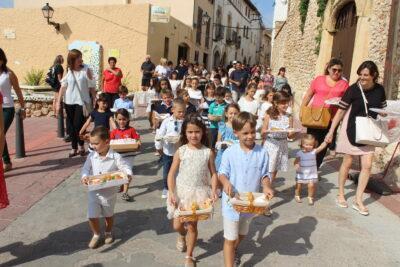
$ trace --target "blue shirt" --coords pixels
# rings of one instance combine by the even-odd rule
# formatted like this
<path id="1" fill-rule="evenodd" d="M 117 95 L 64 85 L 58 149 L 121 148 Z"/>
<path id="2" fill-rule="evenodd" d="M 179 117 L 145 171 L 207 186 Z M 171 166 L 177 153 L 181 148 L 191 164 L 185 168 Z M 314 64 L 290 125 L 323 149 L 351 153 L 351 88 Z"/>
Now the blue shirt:
<path id="1" fill-rule="evenodd" d="M 234 192 L 260 192 L 262 178 L 269 176 L 268 173 L 268 155 L 266 150 L 261 146 L 256 144 L 252 150 L 246 153 L 240 146 L 240 144 L 234 144 L 223 153 L 222 160 L 219 170 L 219 174 L 225 175 L 229 180 L 233 187 Z M 226 218 L 233 221 L 238 221 L 240 216 L 244 216 L 234 210 L 232 206 L 228 201 L 229 197 L 223 191 L 222 200 L 222 215 Z"/>
<path id="2" fill-rule="evenodd" d="M 211 103 L 209 107 L 208 112 L 209 115 L 218 116 L 223 116 L 224 114 L 225 108 L 227 104 L 225 101 L 221 103 L 220 104 L 216 102 Z M 218 123 L 220 122 L 215 121 L 211 121 L 210 128 L 218 129 Z"/>
<path id="3" fill-rule="evenodd" d="M 130 109 L 134 109 L 133 101 L 130 100 L 126 98 L 124 99 L 119 98 L 115 100 L 113 108 L 118 109 L 123 108 L 127 110 Z"/>

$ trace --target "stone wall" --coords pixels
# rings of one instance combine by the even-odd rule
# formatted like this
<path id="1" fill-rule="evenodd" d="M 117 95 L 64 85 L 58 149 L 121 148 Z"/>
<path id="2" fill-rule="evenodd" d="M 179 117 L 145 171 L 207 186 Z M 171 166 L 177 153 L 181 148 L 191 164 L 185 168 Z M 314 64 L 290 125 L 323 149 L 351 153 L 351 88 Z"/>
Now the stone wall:
<path id="1" fill-rule="evenodd" d="M 316 15 L 318 7 L 317 2 L 312 0 L 310 1 L 303 34 L 300 29 L 299 0 L 290 1 L 290 3 L 287 20 L 274 42 L 272 61 L 273 72 L 276 74 L 280 67 L 286 67 L 286 74 L 293 91 L 295 92 L 296 102 L 298 105 L 301 100 L 302 95 L 308 88 L 315 75 L 315 67 L 317 59 L 315 52 L 316 43 L 315 38 L 317 36 L 318 32 L 317 28 L 319 24 L 319 19 Z"/>

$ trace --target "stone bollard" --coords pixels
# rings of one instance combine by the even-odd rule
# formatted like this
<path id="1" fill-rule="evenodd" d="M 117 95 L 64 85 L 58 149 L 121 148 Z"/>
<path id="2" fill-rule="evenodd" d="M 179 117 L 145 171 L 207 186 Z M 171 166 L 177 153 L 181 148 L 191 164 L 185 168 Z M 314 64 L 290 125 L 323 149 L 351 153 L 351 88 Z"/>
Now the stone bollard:
<path id="1" fill-rule="evenodd" d="M 15 115 L 16 119 L 15 122 L 16 128 L 15 137 L 15 141 L 16 153 L 15 158 L 21 158 L 26 157 L 25 150 L 24 137 L 23 120 L 21 116 L 22 111 L 20 110 L 22 109 L 17 109 Z"/>

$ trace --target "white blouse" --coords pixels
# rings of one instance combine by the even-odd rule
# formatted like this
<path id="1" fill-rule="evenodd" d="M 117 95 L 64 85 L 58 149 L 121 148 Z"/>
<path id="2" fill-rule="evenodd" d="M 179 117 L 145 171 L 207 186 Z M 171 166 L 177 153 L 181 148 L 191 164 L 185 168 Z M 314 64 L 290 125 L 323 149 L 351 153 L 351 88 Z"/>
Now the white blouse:
<path id="1" fill-rule="evenodd" d="M 11 92 L 12 87 L 9 75 L 10 75 L 10 71 L 6 72 L 2 72 L 0 75 L 0 91 L 3 96 L 3 108 L 10 108 L 14 107 L 14 103 Z"/>
<path id="2" fill-rule="evenodd" d="M 90 92 L 89 88 L 95 88 L 95 83 L 94 79 L 90 79 L 87 74 L 89 68 L 85 64 L 80 71 L 73 71 L 76 78 L 76 83 L 72 74 L 72 70 L 68 70 L 67 75 L 62 79 L 61 84 L 62 87 L 67 87 L 65 92 L 64 99 L 64 103 L 70 105 L 77 104 L 83 106 L 84 104 L 82 100 L 81 95 L 78 90 L 81 90 L 83 99 L 87 103 L 91 103 Z"/>
<path id="3" fill-rule="evenodd" d="M 241 111 L 245 111 L 257 116 L 257 112 L 259 107 L 257 100 L 249 101 L 244 97 L 242 97 L 238 102 L 238 104 L 240 108 Z"/>

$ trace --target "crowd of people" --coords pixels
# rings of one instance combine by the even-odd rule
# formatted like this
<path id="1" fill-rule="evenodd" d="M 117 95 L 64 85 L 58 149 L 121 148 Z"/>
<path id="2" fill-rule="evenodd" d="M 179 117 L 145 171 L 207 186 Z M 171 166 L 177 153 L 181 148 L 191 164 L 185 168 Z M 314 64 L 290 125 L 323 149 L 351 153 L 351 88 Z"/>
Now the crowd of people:
<path id="1" fill-rule="evenodd" d="M 377 81 L 379 74 L 377 67 L 371 60 L 360 64 L 357 72 L 359 79 L 351 87 L 343 74 L 343 63 L 337 59 L 331 59 L 326 65 L 326 73 L 315 78 L 302 99 L 300 121 L 304 121 L 303 107 L 325 110 L 331 115 L 325 120 L 318 118 L 307 126 L 307 134 L 301 134 L 294 126 L 294 94 L 286 76 L 286 69 L 281 67 L 275 77 L 270 67 L 261 65 L 249 66 L 235 60 L 226 68 L 220 66 L 209 71 L 201 64 L 190 64 L 182 58 L 175 68 L 172 63 L 163 57 L 157 67 L 147 55 L 145 61 L 141 66 L 142 74 L 141 84 L 147 106 L 149 126 L 154 135 L 154 145 L 163 167 L 163 185 L 161 197 L 166 199 L 168 217 L 178 234 L 176 246 L 179 251 L 186 252 L 185 261 L 186 266 L 193 266 L 196 260 L 193 255 L 198 233 L 197 220 L 183 223 L 177 216 L 177 210 L 182 208 L 190 210 L 193 204 L 210 200 L 215 203 L 221 197 L 224 235 L 223 247 L 225 266 L 236 266 L 240 261 L 237 251 L 240 242 L 248 233 L 252 216 L 236 212 L 228 200 L 245 192 L 263 192 L 268 200 L 274 197 L 275 180 L 279 172 L 286 172 L 289 168 L 289 141 L 299 140 L 300 149 L 296 154 L 294 162 L 296 187 L 293 196 L 296 202 L 302 202 L 301 189 L 304 183 L 308 188 L 307 203 L 313 206 L 318 179 L 318 172 L 328 148 L 345 155 L 339 173 L 339 193 L 336 200 L 339 207 L 348 208 L 344 192 L 344 186 L 352 161 L 352 156 L 361 156 L 361 170 L 355 200 L 351 207 L 363 215 L 370 214 L 362 199 L 370 174 L 374 146 L 355 143 L 355 117 L 360 116 L 370 116 L 376 118 L 377 114 L 371 111 L 366 114 L 364 107 L 365 101 L 369 108 L 382 108 L 386 106 L 385 90 Z M 54 104 L 58 113 L 65 107 L 67 126 L 72 148 L 67 157 L 86 156 L 85 141 L 89 143 L 89 152 L 82 170 L 82 183 L 87 184 L 89 176 L 120 170 L 127 174 L 130 182 L 134 173 L 131 157 L 114 152 L 110 147 L 110 140 L 130 138 L 140 143 L 140 135 L 129 123 L 136 107 L 128 96 L 128 89 L 121 84 L 122 70 L 116 67 L 117 59 L 112 57 L 108 59 L 109 67 L 103 71 L 102 92 L 97 94 L 92 72 L 82 61 L 82 52 L 74 49 L 68 52 L 67 61 L 68 71 L 63 78 L 62 57 L 57 57 L 53 66 L 57 81 L 53 89 L 57 92 Z M 106 222 L 105 244 L 113 243 L 112 231 L 114 208 L 119 187 L 111 187 L 88 192 L 88 217 L 93 236 L 89 244 L 89 248 L 96 248 L 100 240 L 99 218 L 104 217 Z M 4 53 L 0 48 L 0 87 L 3 97 L 0 141 L 4 139 L 10 115 L 13 102 L 7 99 L 12 86 L 20 97 L 15 75 L 7 67 Z M 129 184 L 125 184 L 120 190 L 122 199 L 130 202 L 133 198 L 128 194 Z M 328 99 L 341 98 L 337 105 L 326 104 Z M 336 130 L 343 119 L 336 145 Z M 264 214 L 269 217 L 272 212 L 268 207 Z M 9 164 L 7 157 L 3 154 L 4 165 Z M 22 95 L 19 103 L 24 107 Z"/>

